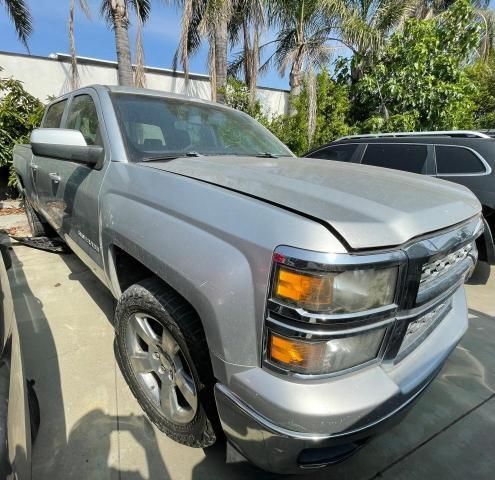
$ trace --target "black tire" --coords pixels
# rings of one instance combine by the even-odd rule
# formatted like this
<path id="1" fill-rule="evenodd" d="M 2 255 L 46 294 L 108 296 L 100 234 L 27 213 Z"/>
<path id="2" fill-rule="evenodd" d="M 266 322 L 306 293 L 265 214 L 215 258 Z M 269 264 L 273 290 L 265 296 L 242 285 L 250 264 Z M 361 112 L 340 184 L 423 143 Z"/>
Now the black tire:
<path id="1" fill-rule="evenodd" d="M 25 211 L 29 226 L 33 237 L 48 237 L 53 236 L 53 231 L 49 225 L 45 222 L 43 222 L 39 214 L 36 212 L 27 199 L 25 199 Z"/>
<path id="2" fill-rule="evenodd" d="M 116 340 L 116 350 L 118 363 L 124 377 L 132 392 L 149 419 L 165 434 L 177 442 L 191 447 L 202 448 L 213 445 L 216 440 L 219 423 L 214 400 L 213 388 L 215 382 L 212 370 L 208 347 L 199 317 L 191 306 L 171 288 L 156 278 L 150 278 L 133 285 L 124 292 L 118 301 L 115 316 Z M 170 333 L 179 346 L 191 372 L 197 392 L 198 404 L 194 418 L 188 423 L 178 424 L 167 418 L 156 404 L 151 399 L 149 394 L 139 381 L 132 367 L 126 342 L 129 326 L 132 319 L 137 312 L 148 314 Z"/>

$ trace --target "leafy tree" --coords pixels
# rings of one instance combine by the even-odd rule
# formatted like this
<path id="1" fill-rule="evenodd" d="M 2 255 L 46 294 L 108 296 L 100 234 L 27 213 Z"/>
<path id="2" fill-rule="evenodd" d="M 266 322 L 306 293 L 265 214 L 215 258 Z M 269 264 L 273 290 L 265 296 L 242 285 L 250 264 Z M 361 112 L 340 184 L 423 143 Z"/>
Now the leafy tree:
<path id="1" fill-rule="evenodd" d="M 474 119 L 475 127 L 484 129 L 495 128 L 495 57 L 493 54 L 485 61 L 479 61 L 468 69 L 468 74 L 475 86 L 475 92 L 473 96 L 474 108 Z"/>
<path id="2" fill-rule="evenodd" d="M 308 82 L 304 81 L 301 93 L 295 101 L 296 113 L 292 115 L 275 117 L 267 126 L 270 130 L 296 154 L 301 155 L 311 148 L 331 141 L 337 138 L 353 132 L 347 122 L 350 104 L 348 89 L 345 85 L 336 83 L 330 76 L 328 72 L 324 70 L 316 76 L 316 111 L 314 132 L 311 139 L 308 133 L 308 112 L 310 105 L 308 90 Z"/>
<path id="3" fill-rule="evenodd" d="M 223 93 L 225 98 L 225 103 L 231 107 L 244 112 L 248 114 L 259 121 L 265 122 L 266 120 L 263 114 L 262 107 L 260 101 L 257 99 L 253 102 L 251 98 L 251 94 L 250 90 L 246 84 L 235 78 L 229 77 L 228 81 Z"/>
<path id="4" fill-rule="evenodd" d="M 451 129 L 472 127 L 474 104 L 472 100 L 475 88 L 464 67 L 479 43 L 480 27 L 475 21 L 475 13 L 468 0 L 457 0 L 449 10 L 433 18 L 425 20 L 410 19 L 406 22 L 403 29 L 395 33 L 372 69 L 368 71 L 357 86 L 357 97 L 361 113 L 366 110 L 373 115 L 381 114 L 384 119 L 384 127 L 400 124 L 408 129 Z M 394 123 L 390 123 L 391 119 L 390 115 L 394 116 Z M 402 119 L 396 115 L 406 115 Z M 366 129 L 367 123 L 361 125 Z"/>
<path id="5" fill-rule="evenodd" d="M 28 142 L 28 138 L 33 128 L 36 128 L 40 123 L 43 115 L 44 105 L 36 98 L 27 92 L 20 81 L 9 78 L 2 78 L 0 81 L 0 166 L 11 165 L 13 148 L 15 144 Z M 12 174 L 9 183 L 12 183 L 13 178 Z"/>
<path id="6" fill-rule="evenodd" d="M 28 7 L 25 0 L 0 0 L 0 3 L 4 5 L 11 19 L 20 41 L 27 47 L 27 42 L 28 38 L 32 32 L 32 18 Z"/>

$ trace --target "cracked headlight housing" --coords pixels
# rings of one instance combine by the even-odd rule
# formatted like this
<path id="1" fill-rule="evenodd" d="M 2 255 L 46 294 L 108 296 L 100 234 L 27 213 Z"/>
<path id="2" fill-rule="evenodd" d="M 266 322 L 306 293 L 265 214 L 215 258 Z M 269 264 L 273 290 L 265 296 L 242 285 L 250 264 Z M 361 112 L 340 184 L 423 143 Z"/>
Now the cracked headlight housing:
<path id="1" fill-rule="evenodd" d="M 398 267 L 357 269 L 335 272 L 314 273 L 295 269 L 279 264 L 276 268 L 272 290 L 272 297 L 282 303 L 311 312 L 337 314 L 342 314 L 365 311 L 392 304 L 394 300 L 398 274 Z"/>

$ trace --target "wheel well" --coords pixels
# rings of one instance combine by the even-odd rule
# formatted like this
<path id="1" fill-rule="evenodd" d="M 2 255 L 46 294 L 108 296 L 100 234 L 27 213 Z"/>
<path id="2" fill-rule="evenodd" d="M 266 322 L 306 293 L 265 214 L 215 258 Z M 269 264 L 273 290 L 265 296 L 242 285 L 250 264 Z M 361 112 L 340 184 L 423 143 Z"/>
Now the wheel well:
<path id="1" fill-rule="evenodd" d="M 114 245 L 115 265 L 115 269 L 121 292 L 123 292 L 132 285 L 146 278 L 152 277 L 156 277 L 156 275 L 144 265 L 126 252 L 118 247 Z"/>
<path id="2" fill-rule="evenodd" d="M 156 278 L 167 287 L 173 289 L 190 307 L 196 314 L 200 322 L 201 334 L 207 343 L 206 335 L 200 315 L 191 303 L 171 286 L 139 261 L 120 248 L 114 245 L 113 247 L 115 258 L 115 268 L 118 282 L 122 293 L 132 285 L 148 278 Z"/>
<path id="3" fill-rule="evenodd" d="M 493 235 L 495 236 L 495 209 L 490 209 L 492 208 L 485 207 L 483 210 L 483 215 L 488 224 Z"/>
<path id="4" fill-rule="evenodd" d="M 487 242 L 490 237 L 490 234 L 486 240 L 485 235 L 481 235 L 476 241 L 476 243 L 478 250 L 479 260 L 486 261 L 490 261 L 489 256 L 487 249 Z M 483 206 L 483 216 L 487 223 L 492 237 L 495 237 L 495 210 L 485 206 Z"/>

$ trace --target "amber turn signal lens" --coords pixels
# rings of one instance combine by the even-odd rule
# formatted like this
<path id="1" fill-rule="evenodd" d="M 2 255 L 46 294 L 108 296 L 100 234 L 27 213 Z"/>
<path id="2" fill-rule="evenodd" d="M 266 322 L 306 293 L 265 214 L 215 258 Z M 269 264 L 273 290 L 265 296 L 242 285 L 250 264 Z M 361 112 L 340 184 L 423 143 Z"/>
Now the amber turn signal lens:
<path id="1" fill-rule="evenodd" d="M 315 359 L 315 356 L 319 357 L 323 352 L 325 347 L 325 343 L 314 343 L 304 342 L 294 339 L 279 336 L 273 333 L 270 334 L 269 351 L 269 355 L 271 360 L 287 366 L 295 366 L 305 368 Z"/>
<path id="2" fill-rule="evenodd" d="M 283 300 L 288 300 L 306 308 L 318 310 L 322 308 L 328 307 L 332 304 L 333 290 L 333 277 L 329 275 L 322 276 L 318 276 L 302 273 L 279 266 L 276 277 L 275 292 L 275 296 Z"/>
<path id="3" fill-rule="evenodd" d="M 383 340 L 386 328 L 382 327 L 368 330 L 362 333 L 355 335 L 330 338 L 321 341 L 307 340 L 296 338 L 289 338 L 269 331 L 267 354 L 267 359 L 270 363 L 288 371 L 309 375 L 316 375 L 327 374 L 345 370 L 361 364 L 364 364 L 376 358 L 379 353 Z"/>

